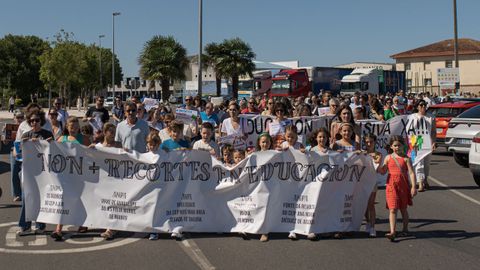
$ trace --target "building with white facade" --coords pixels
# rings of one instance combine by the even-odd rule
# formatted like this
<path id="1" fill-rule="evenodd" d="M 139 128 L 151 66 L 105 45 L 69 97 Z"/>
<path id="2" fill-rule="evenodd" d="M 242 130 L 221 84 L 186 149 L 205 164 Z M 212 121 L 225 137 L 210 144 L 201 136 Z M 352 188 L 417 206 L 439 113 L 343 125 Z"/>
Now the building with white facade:
<path id="1" fill-rule="evenodd" d="M 416 92 L 423 92 L 440 93 L 438 74 L 438 69 L 451 68 L 455 67 L 454 56 L 454 39 L 449 39 L 395 54 L 390 57 L 396 60 L 396 70 L 406 71 L 406 82 L 408 90 Z M 480 93 L 480 41 L 464 38 L 458 40 L 459 71 L 460 81 L 460 88 L 461 92 Z"/>

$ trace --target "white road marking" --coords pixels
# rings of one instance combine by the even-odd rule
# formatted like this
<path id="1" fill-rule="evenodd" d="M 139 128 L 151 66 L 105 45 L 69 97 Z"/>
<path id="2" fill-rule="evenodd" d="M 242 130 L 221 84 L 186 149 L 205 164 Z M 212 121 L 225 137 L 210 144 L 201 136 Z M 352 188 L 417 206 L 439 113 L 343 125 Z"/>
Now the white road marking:
<path id="1" fill-rule="evenodd" d="M 216 269 L 209 261 L 207 258 L 195 242 L 191 239 L 183 239 L 183 240 L 179 242 L 179 243 L 181 247 L 184 251 L 197 265 L 200 269 L 205 270 L 212 270 Z"/>
<path id="2" fill-rule="evenodd" d="M 6 234 L 5 240 L 6 238 L 6 246 L 11 247 L 22 247 L 24 246 L 23 242 L 17 241 L 16 237 L 17 237 L 16 231 L 20 229 L 17 227 L 10 227 Z M 17 223 L 14 223 L 11 225 L 15 224 Z"/>
<path id="3" fill-rule="evenodd" d="M 461 192 L 454 189 L 448 189 L 448 190 L 461 197 L 469 201 L 478 205 L 480 205 L 480 201 L 476 200 L 473 198 L 469 196 L 464 194 Z M 431 176 L 429 176 L 430 179 L 437 184 L 443 187 L 450 187 L 437 179 Z"/>
<path id="4" fill-rule="evenodd" d="M 79 241 L 71 238 L 72 234 L 70 234 L 75 232 L 74 231 L 70 231 L 67 229 L 75 227 L 71 225 L 67 225 L 63 227 L 64 231 L 68 231 L 72 233 L 64 235 L 65 242 L 71 244 L 77 245 L 84 244 L 93 244 L 98 243 L 103 241 L 105 240 L 101 237 L 93 237 L 93 239 L 91 240 L 83 240 Z"/>
<path id="5" fill-rule="evenodd" d="M 43 246 L 47 245 L 47 236 L 43 234 L 44 235 L 35 235 L 35 239 L 34 241 L 30 241 L 28 242 L 28 246 Z"/>
<path id="6" fill-rule="evenodd" d="M 75 253 L 88 252 L 114 248 L 122 246 L 139 241 L 143 238 L 141 233 L 136 233 L 129 238 L 118 241 L 110 242 L 110 243 L 97 246 L 78 248 L 57 249 L 45 250 L 24 250 L 20 249 L 0 248 L 0 253 L 19 254 L 62 254 Z M 6 239 L 13 239 L 16 243 L 16 232 L 19 228 L 15 226 L 18 222 L 9 222 L 7 223 L 1 223 L 0 228 L 6 227 L 10 227 L 6 235 Z M 18 242 L 17 245 L 17 247 L 23 246 L 23 242 Z M 22 244 L 18 246 L 18 243 Z M 44 239 L 47 240 L 46 236 Z M 15 242 L 11 242 L 12 244 Z"/>

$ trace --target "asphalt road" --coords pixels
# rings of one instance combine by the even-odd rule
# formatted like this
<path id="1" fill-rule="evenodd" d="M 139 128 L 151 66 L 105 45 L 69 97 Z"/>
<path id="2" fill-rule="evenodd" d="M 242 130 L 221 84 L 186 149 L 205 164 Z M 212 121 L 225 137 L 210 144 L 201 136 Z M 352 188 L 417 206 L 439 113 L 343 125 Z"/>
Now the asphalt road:
<path id="1" fill-rule="evenodd" d="M 358 233 L 349 238 L 338 240 L 324 238 L 317 241 L 302 239 L 295 241 L 287 239 L 286 234 L 274 234 L 269 242 L 261 243 L 257 237 L 247 241 L 235 235 L 225 234 L 189 234 L 184 241 L 174 241 L 164 234 L 159 241 L 148 241 L 145 234 L 123 233 L 113 241 L 105 241 L 98 237 L 100 230 L 93 231 L 86 234 L 76 234 L 73 227 L 65 242 L 54 242 L 48 235 L 19 237 L 14 234 L 20 211 L 20 203 L 14 203 L 10 191 L 10 177 L 9 156 L 4 151 L 0 156 L 0 185 L 4 192 L 0 200 L 0 269 L 159 269 L 375 269 L 385 268 L 394 269 L 480 269 L 480 189 L 476 186 L 468 169 L 462 168 L 456 164 L 448 153 L 437 151 L 432 158 L 431 175 L 431 189 L 415 197 L 414 206 L 409 209 L 411 220 L 410 228 L 412 236 L 398 239 L 394 244 L 383 237 L 388 228 L 388 214 L 385 208 L 384 190 L 380 190 L 377 196 L 377 227 L 378 237 L 374 239 L 368 238 L 365 233 Z M 53 226 L 49 225 L 46 230 L 52 230 Z"/>

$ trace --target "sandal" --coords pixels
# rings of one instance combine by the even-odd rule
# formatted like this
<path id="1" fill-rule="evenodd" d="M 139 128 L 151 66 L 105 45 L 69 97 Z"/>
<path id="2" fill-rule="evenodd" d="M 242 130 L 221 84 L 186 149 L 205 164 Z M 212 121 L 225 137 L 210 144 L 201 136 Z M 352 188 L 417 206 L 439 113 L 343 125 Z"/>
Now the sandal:
<path id="1" fill-rule="evenodd" d="M 262 242 L 267 242 L 269 240 L 268 235 L 269 234 L 262 234 L 260 240 Z"/>
<path id="2" fill-rule="evenodd" d="M 116 232 L 108 229 L 106 231 L 100 234 L 100 236 L 106 240 L 112 240 L 114 237 L 115 233 Z"/>
<path id="3" fill-rule="evenodd" d="M 54 239 L 56 240 L 54 241 L 61 241 L 63 240 L 63 236 L 62 232 L 58 231 L 55 231 L 50 234 L 50 236 Z"/>
<path id="4" fill-rule="evenodd" d="M 338 232 L 334 234 L 333 237 L 335 239 L 342 239 L 343 238 L 343 234 L 339 232 Z"/>
<path id="5" fill-rule="evenodd" d="M 88 231 L 88 227 L 81 226 L 79 227 L 77 232 L 80 233 L 86 233 Z"/>
<path id="6" fill-rule="evenodd" d="M 408 230 L 405 230 L 403 231 L 399 233 L 398 232 L 398 237 L 406 237 L 410 236 L 410 234 Z"/>
<path id="7" fill-rule="evenodd" d="M 384 235 L 386 236 L 385 237 L 391 241 L 392 243 L 395 239 L 395 233 L 388 233 Z"/>

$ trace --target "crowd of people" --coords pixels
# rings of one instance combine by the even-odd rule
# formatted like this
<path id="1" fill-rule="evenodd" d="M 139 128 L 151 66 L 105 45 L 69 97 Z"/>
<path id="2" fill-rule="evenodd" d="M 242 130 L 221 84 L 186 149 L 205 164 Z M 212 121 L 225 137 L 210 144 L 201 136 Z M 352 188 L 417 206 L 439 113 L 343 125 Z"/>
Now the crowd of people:
<path id="1" fill-rule="evenodd" d="M 240 100 L 232 99 L 215 104 L 209 100 L 198 97 L 186 96 L 183 104 L 177 106 L 161 103 L 155 106 L 148 106 L 135 96 L 124 102 L 120 97 L 116 97 L 111 112 L 104 107 L 105 98 L 101 96 L 96 97 L 94 107 L 90 107 L 83 118 L 69 116 L 63 107 L 62 98 L 56 98 L 51 108 L 45 113 L 41 107 L 34 103 L 15 113 L 15 121 L 20 125 L 12 155 L 12 186 L 15 201 L 22 201 L 22 207 L 18 235 L 22 236 L 31 233 L 31 223 L 25 220 L 25 206 L 22 196 L 19 174 L 21 167 L 21 142 L 28 140 L 43 140 L 77 144 L 92 148 L 111 147 L 122 148 L 128 151 L 147 152 L 186 150 L 191 149 L 207 151 L 227 166 L 235 166 L 253 152 L 274 150 L 279 151 L 292 148 L 303 152 L 312 151 L 325 154 L 331 151 L 364 153 L 370 155 L 379 174 L 388 174 L 386 189 L 387 206 L 390 212 L 390 232 L 386 235 L 390 240 L 401 234 L 408 234 L 408 217 L 407 206 L 412 204 L 412 197 L 428 188 L 429 156 L 413 167 L 402 147 L 405 143 L 401 137 L 393 136 L 390 142 L 387 156 L 382 156 L 375 148 L 376 137 L 372 134 L 362 137 L 358 125 L 355 121 L 365 119 L 385 121 L 399 115 L 412 114 L 419 118 L 428 117 L 426 110 L 436 99 L 428 94 L 407 94 L 402 91 L 392 94 L 379 95 L 355 93 L 351 95 L 334 96 L 329 91 L 323 91 L 318 96 L 312 93 L 306 97 L 291 98 L 287 97 L 270 98 L 266 96 L 252 97 Z M 255 146 L 251 147 L 219 143 L 220 139 L 227 136 L 239 138 L 245 138 L 244 126 L 242 114 L 270 116 L 274 119 L 267 124 L 266 131 L 259 135 Z M 327 115 L 332 118 L 330 127 L 315 130 L 305 144 L 298 140 L 298 131 L 290 118 L 294 117 L 317 116 Z M 369 236 L 375 237 L 375 198 L 377 189 L 376 185 L 369 199 L 366 215 L 366 230 Z M 179 108 L 192 111 L 198 116 L 195 121 L 184 123 L 176 117 L 175 110 Z M 399 209 L 403 217 L 403 229 L 400 234 L 396 232 L 396 214 Z M 63 240 L 62 224 L 58 224 L 50 236 L 57 240 Z M 116 231 L 106 228 L 101 236 L 107 239 L 114 238 Z M 44 233 L 45 224 L 36 223 L 35 233 Z M 339 238 L 349 235 L 344 232 L 332 232 L 332 237 Z M 432 124 L 432 142 L 435 142 L 435 128 L 434 119 L 429 119 Z M 268 241 L 268 233 L 260 236 L 260 241 Z M 152 240 L 158 239 L 158 234 L 153 233 L 148 236 Z M 181 238 L 181 232 L 174 232 L 172 236 Z M 311 234 L 307 237 L 314 240 L 319 235 Z M 84 232 L 89 229 L 81 226 L 78 232 Z M 289 238 L 296 239 L 295 233 L 289 233 Z M 366 149 L 361 149 L 361 145 L 365 145 Z"/>

